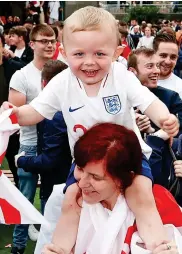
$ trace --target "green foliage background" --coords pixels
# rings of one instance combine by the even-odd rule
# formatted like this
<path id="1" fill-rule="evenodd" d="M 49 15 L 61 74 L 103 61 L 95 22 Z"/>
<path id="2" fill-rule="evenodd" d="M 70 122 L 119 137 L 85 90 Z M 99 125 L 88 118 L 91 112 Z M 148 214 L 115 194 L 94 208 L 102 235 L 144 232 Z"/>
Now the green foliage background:
<path id="1" fill-rule="evenodd" d="M 154 23 L 158 21 L 160 13 L 159 15 L 158 11 L 159 13 L 159 8 L 156 6 L 135 6 L 137 7 L 133 7 L 128 10 L 128 14 L 126 16 L 125 14 L 124 20 L 127 21 L 132 20 L 130 19 L 135 19 L 140 23 L 144 20 L 148 23 Z"/>

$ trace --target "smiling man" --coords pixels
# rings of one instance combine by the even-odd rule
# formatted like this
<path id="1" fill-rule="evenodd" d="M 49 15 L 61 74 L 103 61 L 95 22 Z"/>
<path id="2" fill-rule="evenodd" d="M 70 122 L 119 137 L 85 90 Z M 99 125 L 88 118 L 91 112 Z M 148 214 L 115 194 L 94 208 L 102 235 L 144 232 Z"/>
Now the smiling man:
<path id="1" fill-rule="evenodd" d="M 149 88 L 155 88 L 157 87 L 157 83 L 160 73 L 158 58 L 155 55 L 155 53 L 153 49 L 143 48 L 139 48 L 139 49 L 132 51 L 133 52 L 129 55 L 128 62 L 128 69 L 134 73 L 143 85 Z"/>
<path id="2" fill-rule="evenodd" d="M 165 33 L 167 34 L 158 34 L 155 38 L 153 43 L 153 47 L 156 53 L 160 66 L 160 75 L 158 83 L 159 86 L 170 89 L 179 93 L 179 94 L 182 99 L 182 80 L 173 73 L 178 57 L 178 47 L 176 39 L 173 35 L 169 34 Z"/>
<path id="3" fill-rule="evenodd" d="M 180 134 L 182 131 L 182 101 L 178 93 L 163 87 L 159 86 L 159 81 L 157 80 L 161 77 L 160 70 L 160 63 L 158 55 L 156 55 L 154 49 L 141 48 L 136 50 L 135 50 L 129 55 L 128 62 L 128 69 L 133 72 L 140 81 L 142 85 L 148 87 L 152 93 L 154 93 L 167 107 L 172 114 L 177 115 L 180 123 Z M 152 131 L 149 127 L 150 126 L 150 122 L 148 117 L 143 115 L 137 115 L 137 124 L 141 132 Z M 160 129 L 156 125 L 152 124 L 153 131 Z M 172 73 L 169 75 L 176 78 L 179 78 Z M 182 80 L 181 85 L 182 87 Z"/>
<path id="4" fill-rule="evenodd" d="M 167 107 L 170 112 L 178 117 L 180 125 L 179 131 L 178 135 L 182 133 L 182 101 L 178 93 L 169 89 L 159 86 L 158 80 L 160 76 L 160 61 L 154 50 L 145 48 L 141 48 L 136 50 L 131 53 L 128 59 L 128 66 L 129 70 L 133 72 L 138 78 L 142 84 L 144 86 L 148 87 L 152 93 L 154 93 Z M 136 115 L 136 122 L 139 129 L 141 133 L 146 135 L 146 142 L 153 150 L 152 154 L 149 160 L 152 169 L 152 173 L 154 178 L 154 182 L 168 188 L 169 182 L 168 180 L 171 173 L 172 158 L 169 152 L 168 143 L 169 136 L 162 130 L 157 127 L 146 115 L 142 115 L 138 113 Z M 174 138 L 172 146 L 173 152 L 177 154 L 178 146 L 181 147 L 180 141 L 181 142 L 180 138 Z M 181 206 L 182 202 L 182 195 L 181 191 L 177 198 L 177 201 Z M 180 79 L 172 73 L 170 73 L 171 79 Z M 164 70 L 162 66 L 162 77 Z M 173 83 L 170 85 L 176 85 Z M 168 72 L 165 70 L 166 74 Z M 179 151 L 178 154 L 179 157 Z"/>

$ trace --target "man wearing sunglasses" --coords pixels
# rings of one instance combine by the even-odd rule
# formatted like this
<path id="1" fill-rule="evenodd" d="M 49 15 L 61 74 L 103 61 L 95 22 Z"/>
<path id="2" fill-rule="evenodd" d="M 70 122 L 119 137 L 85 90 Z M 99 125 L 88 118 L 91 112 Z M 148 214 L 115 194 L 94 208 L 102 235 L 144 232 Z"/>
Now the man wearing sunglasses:
<path id="1" fill-rule="evenodd" d="M 55 51 L 56 43 L 55 34 L 52 28 L 48 25 L 40 24 L 33 28 L 30 34 L 30 46 L 34 52 L 34 56 L 33 61 L 20 70 L 17 71 L 12 77 L 10 84 L 9 98 L 9 102 L 17 106 L 21 106 L 25 104 L 29 104 L 39 93 L 41 90 L 41 72 L 45 63 L 53 57 Z M 28 235 L 32 240 L 36 240 L 38 235 L 33 226 L 25 225 L 15 225 L 13 236 L 13 246 L 11 252 L 15 254 L 20 254 L 24 253 L 26 245 L 28 239 Z M 37 149 L 37 136 L 36 125 L 32 126 L 21 127 L 20 132 L 20 146 L 19 153 L 25 150 L 25 155 L 27 156 L 31 155 L 32 156 L 36 155 Z M 38 175 L 27 172 L 25 172 L 22 168 L 18 168 L 19 184 L 19 188 L 22 193 L 27 197 L 29 201 L 33 203 L 38 179 Z"/>

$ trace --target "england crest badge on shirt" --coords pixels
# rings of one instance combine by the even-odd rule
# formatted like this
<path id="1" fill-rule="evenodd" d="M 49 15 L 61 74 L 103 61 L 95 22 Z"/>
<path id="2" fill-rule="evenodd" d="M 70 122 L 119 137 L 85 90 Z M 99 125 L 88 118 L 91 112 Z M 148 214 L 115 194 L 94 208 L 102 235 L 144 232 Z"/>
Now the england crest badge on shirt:
<path id="1" fill-rule="evenodd" d="M 121 108 L 121 104 L 120 99 L 118 95 L 112 95 L 114 96 L 103 97 L 103 99 L 106 111 L 110 114 L 113 114 L 114 115 L 118 113 L 119 111 L 120 113 Z"/>

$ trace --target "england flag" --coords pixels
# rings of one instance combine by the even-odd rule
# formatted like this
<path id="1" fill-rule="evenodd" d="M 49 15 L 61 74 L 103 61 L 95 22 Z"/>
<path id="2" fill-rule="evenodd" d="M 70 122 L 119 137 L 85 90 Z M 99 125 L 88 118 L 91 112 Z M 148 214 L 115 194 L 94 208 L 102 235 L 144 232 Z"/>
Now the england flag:
<path id="1" fill-rule="evenodd" d="M 46 220 L 36 209 L 23 195 L 11 182 L 3 173 L 0 169 L 0 172 L 0 223 L 7 224 L 44 224 L 50 226 Z M 15 114 L 11 115 L 13 109 L 9 109 L 5 111 L 0 115 L 0 168 L 2 164 L 7 148 L 10 135 L 18 131 L 20 127 L 17 121 L 17 118 Z"/>

